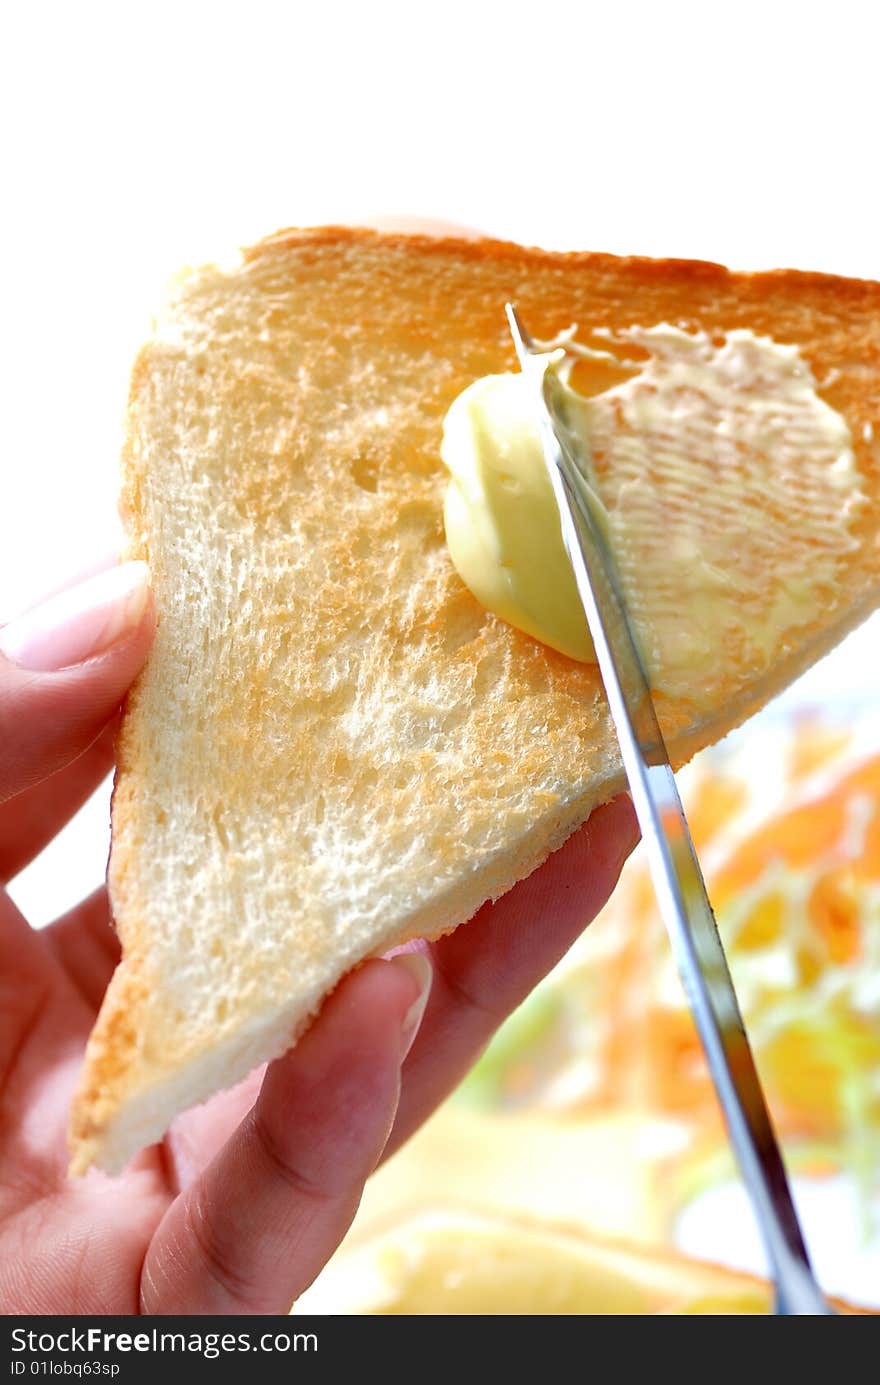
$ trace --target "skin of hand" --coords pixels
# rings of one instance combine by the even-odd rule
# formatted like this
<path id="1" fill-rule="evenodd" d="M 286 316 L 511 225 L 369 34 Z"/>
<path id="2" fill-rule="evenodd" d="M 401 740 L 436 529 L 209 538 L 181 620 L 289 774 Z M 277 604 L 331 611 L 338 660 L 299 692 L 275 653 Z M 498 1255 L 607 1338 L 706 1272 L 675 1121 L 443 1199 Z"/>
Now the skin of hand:
<path id="1" fill-rule="evenodd" d="M 456 1085 L 502 1021 L 557 961 L 606 899 L 637 836 L 630 801 L 623 796 L 601 808 L 545 865 L 457 932 L 437 942 L 364 964 L 339 985 L 295 1049 L 229 1092 L 178 1118 L 161 1144 L 144 1151 L 115 1179 L 94 1171 L 75 1181 L 67 1177 L 66 1129 L 70 1102 L 88 1035 L 119 953 L 104 888 L 43 930 L 33 930 L 0 887 L 0 1310 L 5 1314 L 253 1314 L 285 1312 L 331 1256 L 354 1216 L 366 1178 L 378 1163 L 404 1141 Z M 112 767 L 119 705 L 147 655 L 155 624 L 147 568 L 128 562 L 69 588 L 0 629 L 0 880 L 4 885 L 51 840 Z"/>

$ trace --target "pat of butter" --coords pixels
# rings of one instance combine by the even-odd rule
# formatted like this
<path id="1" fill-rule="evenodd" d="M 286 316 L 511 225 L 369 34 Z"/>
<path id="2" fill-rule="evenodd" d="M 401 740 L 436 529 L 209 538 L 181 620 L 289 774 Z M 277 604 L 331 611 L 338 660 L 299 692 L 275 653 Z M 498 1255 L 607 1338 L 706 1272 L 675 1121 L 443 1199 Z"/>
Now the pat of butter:
<path id="1" fill-rule="evenodd" d="M 446 495 L 444 515 L 447 541 L 455 567 L 478 601 L 510 624 L 576 660 L 593 660 L 593 648 L 563 540 L 558 510 L 544 461 L 538 430 L 534 383 L 521 374 L 505 374 L 481 378 L 459 396 L 446 416 L 441 454 L 453 477 Z M 547 363 L 562 359 L 563 351 L 547 355 Z"/>
<path id="2" fill-rule="evenodd" d="M 643 353 L 630 378 L 590 399 L 572 394 L 572 413 L 579 423 L 586 481 L 600 500 L 627 604 L 655 690 L 708 703 L 719 667 L 762 670 L 835 599 L 842 565 L 856 544 L 849 527 L 864 497 L 847 424 L 817 393 L 814 378 L 797 349 L 741 329 L 715 337 L 662 326 L 626 329 L 616 340 Z M 478 601 L 501 618 L 571 658 L 588 661 L 594 656 L 567 555 L 538 433 L 532 381 L 520 374 L 485 377 L 455 399 L 445 420 L 442 456 L 452 476 L 445 503 L 446 538 L 455 567 Z M 548 350 L 544 366 L 565 376 L 569 353 Z"/>

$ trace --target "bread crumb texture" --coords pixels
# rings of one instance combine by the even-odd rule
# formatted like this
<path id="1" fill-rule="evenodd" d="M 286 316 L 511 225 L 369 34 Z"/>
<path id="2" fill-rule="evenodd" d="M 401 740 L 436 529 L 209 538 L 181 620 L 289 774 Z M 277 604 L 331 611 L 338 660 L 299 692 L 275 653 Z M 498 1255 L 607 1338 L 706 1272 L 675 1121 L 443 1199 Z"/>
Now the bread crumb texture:
<path id="1" fill-rule="evenodd" d="M 714 333 L 743 327 L 799 347 L 827 400 L 849 423 L 867 498 L 857 517 L 837 594 L 760 670 L 727 659 L 693 700 L 659 698 L 658 711 L 676 765 L 739 722 L 855 625 L 878 601 L 878 424 L 880 417 L 880 285 L 784 271 L 746 277 L 709 264 L 553 254 L 506 245 L 330 229 L 280 234 L 248 251 L 233 270 L 203 269 L 180 277 L 133 372 L 121 497 L 130 555 L 150 563 L 159 618 L 155 647 L 128 701 L 120 736 L 109 882 L 123 954 L 88 1047 L 71 1124 L 72 1167 L 118 1169 L 141 1147 L 161 1137 L 174 1115 L 286 1050 L 339 978 L 357 962 L 414 936 L 440 936 L 533 869 L 623 783 L 597 672 L 548 650 L 482 610 L 454 572 L 442 533 L 441 422 L 454 397 L 478 376 L 516 368 L 503 308 L 513 298 L 533 333 L 547 339 L 573 323 L 586 330 L 667 324 Z"/>

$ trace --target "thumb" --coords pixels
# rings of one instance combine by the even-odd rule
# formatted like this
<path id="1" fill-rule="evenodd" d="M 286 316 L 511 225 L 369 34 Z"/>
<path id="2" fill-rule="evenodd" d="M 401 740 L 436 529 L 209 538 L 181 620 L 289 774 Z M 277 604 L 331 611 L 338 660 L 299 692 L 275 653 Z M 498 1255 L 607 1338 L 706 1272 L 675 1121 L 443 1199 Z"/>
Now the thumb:
<path id="1" fill-rule="evenodd" d="M 154 622 L 147 564 L 129 562 L 108 570 L 54 596 L 0 628 L 0 803 L 34 785 L 76 758 L 92 743 L 121 701 L 143 663 L 152 638 Z"/>

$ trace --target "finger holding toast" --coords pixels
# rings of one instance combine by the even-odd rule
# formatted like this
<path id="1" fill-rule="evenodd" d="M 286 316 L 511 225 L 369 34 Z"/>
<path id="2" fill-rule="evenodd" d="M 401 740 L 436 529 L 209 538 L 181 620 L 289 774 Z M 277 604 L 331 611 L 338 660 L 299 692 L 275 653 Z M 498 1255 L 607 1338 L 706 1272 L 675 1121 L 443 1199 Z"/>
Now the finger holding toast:
<path id="1" fill-rule="evenodd" d="M 400 1107 L 384 1156 L 391 1156 L 463 1078 L 499 1027 L 561 958 L 605 903 L 639 834 L 630 797 L 624 794 L 595 810 L 581 830 L 547 860 L 543 866 L 495 902 L 485 905 L 465 927 L 424 948 L 432 963 L 434 979 L 427 1010 L 417 1038 L 406 1061 Z"/>
<path id="2" fill-rule="evenodd" d="M 153 620 L 147 566 L 142 562 L 120 564 L 59 593 L 0 628 L 0 803 L 29 790 L 68 766 L 93 744 L 118 708 L 124 694 L 142 664 L 152 637 Z M 106 770 L 106 756 L 99 767 Z"/>
<path id="3" fill-rule="evenodd" d="M 55 835 L 112 765 L 113 721 L 125 692 L 142 664 L 152 639 L 153 615 L 147 570 L 143 563 L 128 564 L 66 590 L 0 628 L 0 880 L 7 881 Z M 27 1019 L 34 990 L 43 991 L 59 978 L 47 948 L 33 933 L 5 894 L 0 894 L 0 929 L 7 967 L 0 980 L 6 1002 L 0 1047 L 13 1048 Z M 26 959 L 32 971 L 32 986 L 23 984 Z"/>
<path id="4" fill-rule="evenodd" d="M 154 1237 L 144 1263 L 140 1311 L 151 1313 L 283 1313 L 320 1271 L 352 1222 L 366 1180 L 381 1157 L 399 1100 L 401 1064 L 417 1030 L 430 987 L 430 967 L 424 958 L 412 957 L 370 962 L 345 980 L 325 1005 L 320 1017 L 293 1052 L 269 1066 L 255 1105 L 201 1175 L 174 1201 Z"/>

